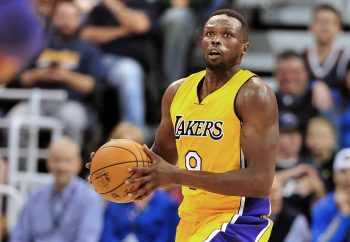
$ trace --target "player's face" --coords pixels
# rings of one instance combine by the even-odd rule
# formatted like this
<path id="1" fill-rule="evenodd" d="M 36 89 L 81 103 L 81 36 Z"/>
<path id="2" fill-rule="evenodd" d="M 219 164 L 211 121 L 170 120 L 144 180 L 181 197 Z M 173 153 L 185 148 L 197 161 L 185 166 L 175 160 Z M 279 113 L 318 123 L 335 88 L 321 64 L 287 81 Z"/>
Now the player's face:
<path id="1" fill-rule="evenodd" d="M 243 41 L 241 29 L 242 27 L 241 22 L 235 18 L 224 15 L 218 15 L 210 18 L 205 25 L 204 30 L 202 44 L 202 48 L 205 61 L 208 69 L 217 70 L 225 70 L 234 66 L 240 63 L 242 56 L 248 51 L 249 45 L 248 43 Z"/>
<path id="2" fill-rule="evenodd" d="M 54 175 L 55 179 L 56 186 L 60 188 L 65 187 L 69 183 L 72 178 L 76 176 L 79 171 L 81 166 L 78 151 L 74 147 L 66 145 L 62 145 L 54 144 L 50 149 L 49 157 L 47 163 L 49 172 Z"/>
<path id="3" fill-rule="evenodd" d="M 305 65 L 301 59 L 292 57 L 293 58 L 283 59 L 278 61 L 276 70 L 275 75 L 276 80 L 278 81 L 279 89 L 285 93 L 290 94 L 297 94 L 305 91 L 307 87 L 308 78 L 308 74 Z"/>
<path id="4" fill-rule="evenodd" d="M 74 35 L 79 27 L 80 23 L 80 14 L 78 10 L 74 4 L 72 3 L 67 2 L 63 2 L 58 5 L 56 11 L 54 12 L 53 23 L 54 26 L 62 35 L 66 36 L 70 36 Z"/>
<path id="5" fill-rule="evenodd" d="M 317 42 L 319 42 L 323 44 L 328 44 L 332 43 L 339 33 L 341 29 L 341 27 L 339 19 L 337 15 L 331 11 L 325 10 L 319 10 L 315 15 L 314 21 L 313 22 L 311 26 L 311 30 L 313 33 Z"/>

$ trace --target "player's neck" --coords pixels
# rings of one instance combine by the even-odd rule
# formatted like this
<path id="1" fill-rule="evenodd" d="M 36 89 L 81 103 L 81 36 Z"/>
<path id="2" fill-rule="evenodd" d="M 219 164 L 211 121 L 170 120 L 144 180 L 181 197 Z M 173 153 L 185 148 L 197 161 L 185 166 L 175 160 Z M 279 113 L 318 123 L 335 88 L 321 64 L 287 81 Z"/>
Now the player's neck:
<path id="1" fill-rule="evenodd" d="M 240 69 L 240 66 L 238 65 L 226 70 L 219 70 L 221 69 L 215 70 L 207 69 L 205 78 L 204 83 L 204 84 L 209 90 L 213 88 L 214 90 L 212 91 L 214 91 L 221 86 L 230 80 L 234 74 L 235 75 Z"/>

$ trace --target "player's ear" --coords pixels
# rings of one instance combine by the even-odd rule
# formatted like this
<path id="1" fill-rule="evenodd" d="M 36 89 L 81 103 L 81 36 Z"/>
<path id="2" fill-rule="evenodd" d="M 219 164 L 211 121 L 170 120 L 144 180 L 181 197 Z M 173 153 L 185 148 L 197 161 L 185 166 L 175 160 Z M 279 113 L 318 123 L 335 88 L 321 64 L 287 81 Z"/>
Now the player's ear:
<path id="1" fill-rule="evenodd" d="M 241 45 L 241 52 L 242 56 L 246 55 L 248 52 L 250 47 L 250 43 L 248 42 L 244 43 Z"/>

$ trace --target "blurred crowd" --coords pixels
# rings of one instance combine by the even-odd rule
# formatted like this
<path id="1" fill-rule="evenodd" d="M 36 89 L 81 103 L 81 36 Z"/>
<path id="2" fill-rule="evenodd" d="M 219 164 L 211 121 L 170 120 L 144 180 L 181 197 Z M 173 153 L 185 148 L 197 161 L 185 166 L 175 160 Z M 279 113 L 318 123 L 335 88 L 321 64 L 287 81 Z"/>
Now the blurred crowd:
<path id="1" fill-rule="evenodd" d="M 0 207 L 0 229 L 4 241 L 19 242 L 41 241 L 62 242 L 95 242 L 99 241 L 148 242 L 173 242 L 178 220 L 177 207 L 182 198 L 178 188 L 157 191 L 146 199 L 128 204 L 114 204 L 103 201 L 81 177 L 85 178 L 86 172 L 81 172 L 81 165 L 88 160 L 89 153 L 107 140 L 113 138 L 129 138 L 141 143 L 150 143 L 154 135 L 153 127 L 159 122 L 161 94 L 170 83 L 204 67 L 200 59 L 195 57 L 200 45 L 202 27 L 210 13 L 216 9 L 232 6 L 232 1 L 225 0 L 41 0 L 33 0 L 33 4 L 44 27 L 45 35 L 41 49 L 28 65 L 5 88 L 34 88 L 66 90 L 69 99 L 64 102 L 49 100 L 41 104 L 41 114 L 53 117 L 62 122 L 65 136 L 51 143 L 45 169 L 53 175 L 55 181 L 34 191 L 28 198 L 12 230 L 6 228 L 6 206 Z M 270 241 L 332 241 L 343 242 L 350 241 L 350 52 L 346 47 L 337 45 L 336 41 L 343 28 L 341 15 L 332 5 L 320 4 L 315 7 L 308 30 L 314 40 L 301 54 L 293 49 L 294 43 L 278 55 L 273 75 L 275 90 L 279 111 L 279 147 L 275 178 L 270 197 L 272 206 L 271 218 L 275 222 Z M 0 104 L 2 118 L 11 118 L 28 114 L 30 104 L 26 102 Z M 8 162 L 5 156 L 0 158 L 0 184 L 6 184 Z M 25 132 L 21 140 L 26 141 Z"/>

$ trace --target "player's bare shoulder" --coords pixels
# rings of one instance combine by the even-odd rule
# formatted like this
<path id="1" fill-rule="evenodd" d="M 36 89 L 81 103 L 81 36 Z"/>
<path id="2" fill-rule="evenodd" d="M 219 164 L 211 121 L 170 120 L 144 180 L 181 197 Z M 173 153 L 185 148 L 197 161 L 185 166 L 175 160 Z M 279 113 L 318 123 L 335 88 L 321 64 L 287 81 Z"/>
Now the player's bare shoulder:
<path id="1" fill-rule="evenodd" d="M 270 112 L 277 113 L 277 104 L 275 95 L 272 89 L 260 78 L 256 76 L 253 76 L 242 86 L 237 95 L 235 105 L 235 109 L 237 114 L 240 118 L 244 116 L 244 114 L 253 109 L 256 112 Z"/>
<path id="2" fill-rule="evenodd" d="M 175 81 L 169 85 L 165 92 L 163 96 L 163 104 L 166 104 L 170 106 L 170 105 L 173 100 L 175 96 L 177 91 L 181 85 L 186 79 L 187 78 L 183 78 L 176 81 Z"/>

